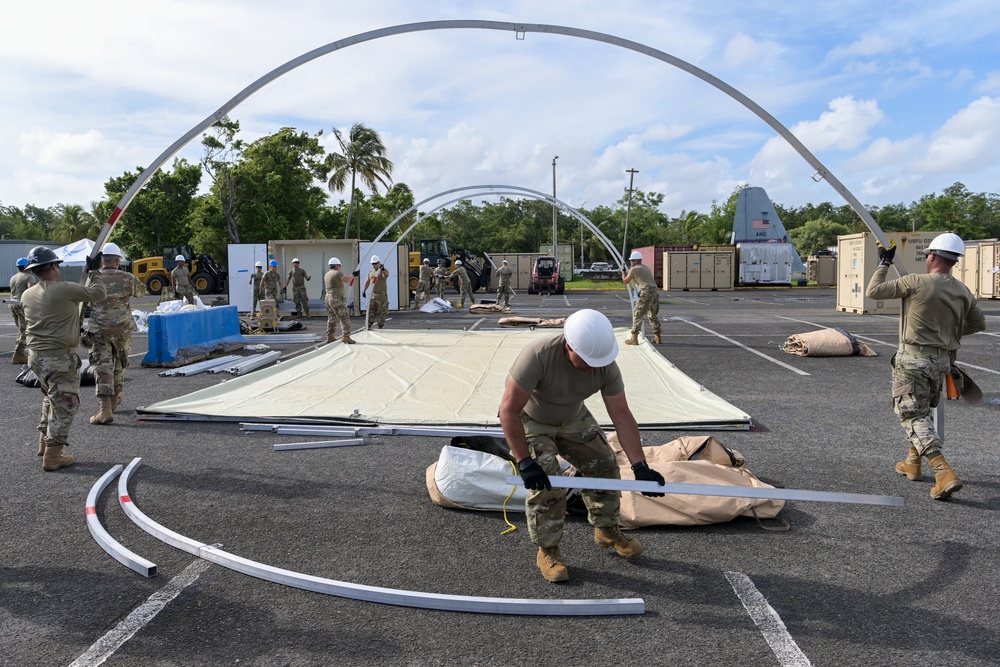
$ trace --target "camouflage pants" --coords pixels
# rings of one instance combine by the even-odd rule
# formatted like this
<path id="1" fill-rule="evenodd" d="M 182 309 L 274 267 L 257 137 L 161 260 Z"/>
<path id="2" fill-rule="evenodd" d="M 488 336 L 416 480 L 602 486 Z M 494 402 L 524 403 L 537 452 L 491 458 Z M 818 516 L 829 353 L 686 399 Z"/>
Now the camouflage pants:
<path id="1" fill-rule="evenodd" d="M 444 299 L 445 291 L 447 284 L 443 278 L 436 279 L 435 285 L 437 298 Z"/>
<path id="2" fill-rule="evenodd" d="M 941 440 L 935 428 L 932 411 L 939 403 L 945 375 L 950 372 L 952 362 L 950 357 L 925 354 L 917 354 L 900 351 L 895 356 L 892 389 L 893 407 L 910 443 L 918 453 L 928 458 L 941 450 Z"/>
<path id="3" fill-rule="evenodd" d="M 415 293 L 415 302 L 418 308 L 421 301 L 422 300 L 426 301 L 430 299 L 430 290 L 428 281 L 418 281 L 417 287 Z"/>
<path id="4" fill-rule="evenodd" d="M 257 311 L 260 298 L 259 293 L 259 288 L 253 291 L 252 298 L 252 303 L 251 314 L 255 314 Z"/>
<path id="5" fill-rule="evenodd" d="M 47 446 L 68 445 L 69 431 L 80 404 L 79 394 L 81 361 L 79 355 L 73 352 L 52 356 L 41 356 L 28 349 L 29 366 L 36 375 L 43 394 L 42 408 L 38 430 L 44 434 Z"/>
<path id="6" fill-rule="evenodd" d="M 26 343 L 26 320 L 24 315 L 23 306 L 19 303 L 11 303 L 9 305 L 14 322 L 18 329 L 18 334 L 16 340 L 16 350 L 23 350 Z"/>
<path id="7" fill-rule="evenodd" d="M 649 318 L 653 331 L 654 335 L 661 334 L 660 323 L 657 316 L 659 308 L 658 293 L 656 289 L 647 288 L 639 291 L 634 307 L 633 318 L 633 323 L 631 332 L 634 336 L 641 332 L 642 324 L 645 317 Z"/>
<path id="8" fill-rule="evenodd" d="M 376 324 L 380 328 L 384 327 L 388 311 L 389 304 L 387 294 L 383 293 L 372 293 L 369 303 L 369 324 Z"/>
<path id="9" fill-rule="evenodd" d="M 460 280 L 460 308 L 464 306 L 467 297 L 472 304 L 475 304 L 475 300 L 471 289 L 471 285 L 469 281 Z"/>
<path id="10" fill-rule="evenodd" d="M 560 455 L 576 468 L 585 477 L 620 479 L 619 468 L 613 451 L 605 439 L 604 432 L 586 409 L 580 418 L 562 425 L 552 425 L 539 423 L 522 413 L 530 454 L 549 476 L 560 475 L 560 468 L 556 456 Z M 560 542 L 563 532 L 567 490 L 554 488 L 548 491 L 528 491 L 526 502 L 527 523 L 531 541 L 540 547 L 556 546 Z M 581 494 L 588 509 L 588 521 L 595 527 L 617 526 L 619 521 L 620 493 L 616 491 L 583 490 Z"/>
<path id="11" fill-rule="evenodd" d="M 175 292 L 178 298 L 182 298 L 190 304 L 195 304 L 194 295 L 194 288 L 190 285 L 179 285 L 175 288 Z"/>
<path id="12" fill-rule="evenodd" d="M 265 288 L 265 293 L 264 300 L 269 300 L 273 301 L 277 304 L 278 294 L 278 290 L 274 289 Z"/>
<path id="13" fill-rule="evenodd" d="M 309 300 L 306 287 L 293 287 L 292 298 L 296 312 L 309 314 Z"/>
<path id="14" fill-rule="evenodd" d="M 131 346 L 131 334 L 124 334 L 105 336 L 91 332 L 90 336 L 92 342 L 89 356 L 89 360 L 93 368 L 96 381 L 96 396 L 109 397 L 122 392 L 125 369 L 129 363 L 129 357 Z"/>
<path id="15" fill-rule="evenodd" d="M 498 288 L 497 293 L 496 304 L 501 306 L 501 299 L 503 302 L 503 307 L 509 306 L 511 291 L 508 283 L 501 282 Z"/>
<path id="16" fill-rule="evenodd" d="M 327 322 L 327 339 L 335 337 L 338 321 L 342 329 L 342 336 L 346 336 L 350 334 L 351 329 L 349 315 L 346 305 L 345 299 L 342 297 L 338 299 L 327 296 L 325 301 L 326 305 L 328 321 Z"/>

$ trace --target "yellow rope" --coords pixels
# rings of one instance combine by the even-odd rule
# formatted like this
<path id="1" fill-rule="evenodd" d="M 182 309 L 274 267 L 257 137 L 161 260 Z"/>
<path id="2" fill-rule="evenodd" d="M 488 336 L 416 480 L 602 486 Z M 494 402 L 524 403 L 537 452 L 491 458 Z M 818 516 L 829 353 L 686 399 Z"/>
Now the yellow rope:
<path id="1" fill-rule="evenodd" d="M 512 489 L 510 493 L 506 498 L 503 504 L 503 518 L 508 527 L 507 529 L 501 532 L 501 535 L 505 535 L 512 532 L 516 531 L 517 527 L 508 520 L 507 515 L 507 503 L 515 493 L 517 486 L 512 485 Z M 517 468 L 513 462 L 508 461 L 512 468 L 515 476 L 518 475 Z"/>

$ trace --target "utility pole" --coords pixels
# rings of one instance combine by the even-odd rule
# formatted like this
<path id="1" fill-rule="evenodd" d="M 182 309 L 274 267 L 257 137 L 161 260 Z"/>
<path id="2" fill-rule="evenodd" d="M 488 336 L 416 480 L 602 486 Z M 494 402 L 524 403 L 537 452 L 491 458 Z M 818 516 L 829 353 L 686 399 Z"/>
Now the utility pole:
<path id="1" fill-rule="evenodd" d="M 639 172 L 633 168 L 631 168 L 625 172 L 630 174 L 630 181 L 629 186 L 625 191 L 628 192 L 628 196 L 626 216 L 625 227 L 623 239 L 622 252 L 623 262 L 625 262 L 625 253 L 627 246 L 627 238 L 630 214 L 632 195 L 633 191 L 634 175 Z M 623 264 L 623 266 L 627 266 L 627 264 Z"/>
<path id="2" fill-rule="evenodd" d="M 557 263 L 559 259 L 558 250 L 557 227 L 557 207 L 555 203 L 553 203 L 552 212 L 552 239 L 553 255 Z M 558 155 L 553 158 L 552 165 L 553 193 L 553 199 L 556 199 L 556 161 L 559 157 Z"/>

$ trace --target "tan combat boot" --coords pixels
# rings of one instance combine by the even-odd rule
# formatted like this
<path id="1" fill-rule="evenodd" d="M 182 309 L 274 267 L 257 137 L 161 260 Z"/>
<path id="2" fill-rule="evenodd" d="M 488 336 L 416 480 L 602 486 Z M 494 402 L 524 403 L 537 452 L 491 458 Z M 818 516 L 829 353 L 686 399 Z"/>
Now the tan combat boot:
<path id="1" fill-rule="evenodd" d="M 351 338 L 349 334 L 345 334 L 342 339 L 342 341 L 346 344 L 355 344 L 356 342 Z"/>
<path id="2" fill-rule="evenodd" d="M 51 445 L 46 448 L 43 459 L 42 466 L 44 471 L 54 471 L 64 467 L 68 467 L 74 463 L 75 459 L 72 455 L 62 455 L 64 445 Z"/>
<path id="3" fill-rule="evenodd" d="M 907 457 L 904 461 L 896 463 L 895 469 L 898 474 L 906 476 L 909 481 L 922 481 L 921 456 L 917 452 L 914 447 L 910 446 Z"/>
<path id="4" fill-rule="evenodd" d="M 548 581 L 554 583 L 563 582 L 569 579 L 568 571 L 561 558 L 560 548 L 557 544 L 556 546 L 544 548 L 540 547 L 536 559 L 536 563 L 543 577 Z"/>
<path id="5" fill-rule="evenodd" d="M 633 558 L 642 554 L 642 549 L 641 545 L 638 541 L 623 534 L 617 526 L 596 528 L 595 529 L 594 535 L 596 544 L 604 548 L 614 547 L 615 551 L 621 556 L 625 558 Z"/>
<path id="6" fill-rule="evenodd" d="M 112 398 L 109 396 L 99 396 L 99 413 L 89 418 L 89 422 L 96 425 L 112 423 L 114 421 L 113 417 Z"/>
<path id="7" fill-rule="evenodd" d="M 657 345 L 661 344 L 661 337 L 660 333 L 655 333 L 653 339 L 653 343 Z"/>
<path id="8" fill-rule="evenodd" d="M 123 395 L 121 391 L 119 391 L 111 397 L 111 404 L 112 412 L 117 409 L 118 406 L 122 403 L 123 399 Z"/>
<path id="9" fill-rule="evenodd" d="M 962 489 L 963 485 L 943 456 L 939 451 L 933 458 L 929 458 L 928 462 L 934 470 L 935 478 L 936 482 L 930 491 L 931 498 L 942 500 L 950 498 L 952 494 Z"/>
<path id="10" fill-rule="evenodd" d="M 328 335 L 326 343 L 330 343 L 334 342 L 338 339 L 336 337 L 332 335 Z"/>
<path id="11" fill-rule="evenodd" d="M 39 440 L 37 454 L 39 456 L 44 456 L 45 450 L 47 446 L 45 439 L 45 434 L 41 432 L 39 434 Z"/>
<path id="12" fill-rule="evenodd" d="M 634 333 L 633 333 L 629 339 L 625 340 L 625 344 L 630 345 L 637 345 L 638 343 L 638 334 Z"/>
<path id="13" fill-rule="evenodd" d="M 13 353 L 11 361 L 12 365 L 20 365 L 27 364 L 28 360 L 23 346 L 18 346 Z"/>

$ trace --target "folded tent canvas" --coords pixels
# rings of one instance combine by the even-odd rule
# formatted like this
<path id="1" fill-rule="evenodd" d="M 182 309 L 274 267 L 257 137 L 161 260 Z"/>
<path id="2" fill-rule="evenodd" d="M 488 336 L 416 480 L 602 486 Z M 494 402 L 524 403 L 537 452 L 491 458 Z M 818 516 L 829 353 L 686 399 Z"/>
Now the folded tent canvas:
<path id="1" fill-rule="evenodd" d="M 431 426 L 498 427 L 498 409 L 509 368 L 522 348 L 535 337 L 557 335 L 554 331 L 507 330 L 493 331 L 388 330 L 355 334 L 358 345 L 331 344 L 297 358 L 193 393 L 147 406 L 144 413 L 179 416 L 198 416 L 223 421 L 348 422 Z M 623 346 L 617 360 L 625 379 L 627 400 L 642 429 L 749 428 L 750 417 L 682 373 L 650 345 Z M 612 427 L 601 397 L 596 396 L 586 403 L 602 426 Z M 618 338 L 626 337 L 626 329 L 617 330 Z"/>

